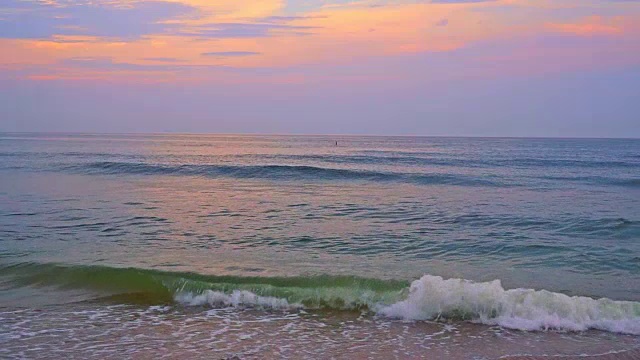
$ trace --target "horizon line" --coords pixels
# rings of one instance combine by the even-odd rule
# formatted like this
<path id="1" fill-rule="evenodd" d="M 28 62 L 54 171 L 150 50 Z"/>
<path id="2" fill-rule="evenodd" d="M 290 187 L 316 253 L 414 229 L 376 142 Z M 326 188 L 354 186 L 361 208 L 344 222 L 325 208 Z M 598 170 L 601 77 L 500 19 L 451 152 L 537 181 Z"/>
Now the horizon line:
<path id="1" fill-rule="evenodd" d="M 157 135 L 161 136 L 168 135 L 208 135 L 231 136 L 310 136 L 324 136 L 361 137 L 395 137 L 418 138 L 462 138 L 495 139 L 560 139 L 609 140 L 640 140 L 640 137 L 608 137 L 586 136 L 535 136 L 513 135 L 509 136 L 491 135 L 421 135 L 391 134 L 387 135 L 379 134 L 329 133 L 249 133 L 221 132 L 217 133 L 213 132 L 178 132 L 168 131 L 164 132 L 160 131 L 148 132 L 96 132 L 74 131 L 6 131 L 0 130 L 0 134 L 57 134 L 80 135 Z"/>

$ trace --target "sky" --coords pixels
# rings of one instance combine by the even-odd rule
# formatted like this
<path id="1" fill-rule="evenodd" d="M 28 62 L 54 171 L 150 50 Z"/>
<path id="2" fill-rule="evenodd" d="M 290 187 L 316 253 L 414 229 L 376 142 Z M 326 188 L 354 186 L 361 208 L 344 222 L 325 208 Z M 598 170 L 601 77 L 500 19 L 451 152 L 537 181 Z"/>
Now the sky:
<path id="1" fill-rule="evenodd" d="M 640 137 L 640 0 L 164 0 L 0 0 L 0 132 L 149 132 L 322 134 L 349 134 L 470 136 Z"/>

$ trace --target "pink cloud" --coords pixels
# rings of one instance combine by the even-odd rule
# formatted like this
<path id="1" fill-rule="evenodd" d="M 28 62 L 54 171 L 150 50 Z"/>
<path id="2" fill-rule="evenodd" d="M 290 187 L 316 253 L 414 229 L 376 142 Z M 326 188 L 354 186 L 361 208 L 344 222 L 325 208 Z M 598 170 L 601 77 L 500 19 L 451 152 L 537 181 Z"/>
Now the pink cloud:
<path id="1" fill-rule="evenodd" d="M 546 28 L 555 32 L 566 33 L 581 36 L 614 35 L 621 34 L 625 31 L 617 19 L 607 19 L 600 16 L 590 16 L 577 23 L 550 23 L 546 24 Z"/>

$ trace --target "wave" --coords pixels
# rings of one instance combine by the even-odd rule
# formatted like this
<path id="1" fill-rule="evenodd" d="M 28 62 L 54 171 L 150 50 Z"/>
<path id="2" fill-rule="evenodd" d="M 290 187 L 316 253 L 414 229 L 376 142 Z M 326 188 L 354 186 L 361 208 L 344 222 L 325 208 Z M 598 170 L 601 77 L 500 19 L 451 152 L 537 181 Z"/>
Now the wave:
<path id="1" fill-rule="evenodd" d="M 446 279 L 436 276 L 426 275 L 412 283 L 407 298 L 388 306 L 381 307 L 377 312 L 389 317 L 416 320 L 426 320 L 442 318 L 466 319 L 489 325 L 498 325 L 509 328 L 524 330 L 557 329 L 562 330 L 580 331 L 595 329 L 619 333 L 640 334 L 640 303 L 628 301 L 614 301 L 606 298 L 594 299 L 589 297 L 571 296 L 544 290 L 520 289 L 505 290 L 499 280 L 481 283 L 460 279 Z"/>
<path id="2" fill-rule="evenodd" d="M 460 156 L 440 154 L 422 153 L 407 155 L 400 153 L 390 153 L 388 154 L 366 155 L 333 155 L 316 154 L 294 155 L 258 155 L 259 158 L 270 160 L 314 161 L 326 163 L 365 164 L 378 164 L 428 166 L 488 168 L 540 168 L 603 168 L 639 168 L 640 164 L 627 161 L 609 160 L 535 158 L 485 158 Z M 244 157 L 235 154 L 230 158 Z M 255 158 L 257 156 L 252 154 L 247 156 Z"/>
<path id="3" fill-rule="evenodd" d="M 567 295 L 544 290 L 522 289 L 503 289 L 500 280 L 488 282 L 474 282 L 462 279 L 444 279 L 438 276 L 426 275 L 410 284 L 405 281 L 372 279 L 348 276 L 256 277 L 218 276 L 129 268 L 115 268 L 99 266 L 67 266 L 52 264 L 26 263 L 0 267 L 0 275 L 17 287 L 51 286 L 63 289 L 84 289 L 95 292 L 97 299 L 125 302 L 144 302 L 150 304 L 179 304 L 183 306 L 241 307 L 280 310 L 319 309 L 368 311 L 376 316 L 418 321 L 425 320 L 469 321 L 521 330 L 543 330 L 552 329 L 574 331 L 594 329 L 612 332 L 640 335 L 640 303 Z"/>
<path id="4" fill-rule="evenodd" d="M 66 166 L 64 170 L 77 171 L 84 173 L 151 175 L 179 175 L 251 179 L 292 180 L 338 180 L 404 182 L 419 184 L 441 184 L 475 186 L 505 186 L 505 184 L 482 178 L 453 174 L 435 174 L 403 173 L 365 170 L 357 170 L 295 165 L 173 165 L 124 162 L 93 162 L 85 164 Z"/>
<path id="5" fill-rule="evenodd" d="M 431 166 L 477 168 L 581 168 L 601 169 L 622 168 L 640 168 L 640 163 L 630 156 L 612 159 L 567 158 L 521 157 L 479 157 L 468 154 L 449 154 L 441 152 L 396 151 L 363 151 L 346 154 L 274 154 L 261 153 L 216 155 L 213 157 L 224 162 L 246 162 L 291 161 L 307 163 L 312 162 L 328 164 L 398 165 L 415 166 Z M 152 161 L 156 160 L 160 161 L 166 156 L 158 154 L 135 154 L 124 152 L 90 152 L 70 151 L 54 152 L 32 151 L 14 151 L 10 152 L 0 152 L 0 157 L 51 158 L 71 158 L 90 159 L 106 161 Z M 182 157 L 184 161 L 207 161 L 212 158 L 211 154 L 191 154 Z"/>
<path id="6" fill-rule="evenodd" d="M 143 299 L 151 303 L 163 303 L 175 301 L 178 294 L 191 294 L 197 300 L 199 295 L 206 294 L 210 291 L 231 294 L 235 291 L 248 291 L 258 296 L 282 298 L 292 303 L 302 304 L 305 308 L 355 310 L 368 308 L 372 304 L 393 302 L 399 300 L 398 296 L 409 284 L 405 281 L 371 279 L 352 276 L 330 276 L 326 275 L 295 277 L 264 277 L 218 276 L 184 272 L 171 272 L 134 268 L 120 268 L 100 266 L 68 266 L 56 264 L 22 263 L 0 267 L 0 277 L 8 277 L 15 286 L 51 286 L 63 289 L 83 289 L 94 292 L 99 298 L 114 298 L 120 301 L 128 301 L 128 296 L 132 299 Z"/>
<path id="7" fill-rule="evenodd" d="M 608 185 L 633 188 L 640 187 L 640 178 L 624 178 L 614 177 L 592 176 L 554 176 L 544 175 L 535 178 L 546 180 L 557 181 L 575 182 L 599 185 Z"/>
<path id="8" fill-rule="evenodd" d="M 303 309 L 304 305 L 297 303 L 290 303 L 287 299 L 268 296 L 259 296 L 252 292 L 244 290 L 234 290 L 230 295 L 219 291 L 208 290 L 201 294 L 185 293 L 177 293 L 174 299 L 181 304 L 195 306 L 208 305 L 213 306 L 236 307 L 247 306 L 279 310 Z"/>
<path id="9" fill-rule="evenodd" d="M 427 169 L 416 167 L 415 172 L 391 171 L 372 169 L 354 169 L 308 165 L 282 164 L 236 165 L 226 163 L 220 164 L 166 164 L 140 161 L 136 157 L 125 161 L 98 161 L 69 164 L 53 165 L 53 170 L 84 174 L 126 175 L 149 175 L 194 176 L 214 178 L 253 179 L 280 181 L 354 181 L 405 183 L 419 185 L 447 185 L 489 187 L 546 186 L 545 183 L 531 180 L 544 180 L 556 183 L 580 183 L 601 186 L 615 186 L 633 188 L 640 186 L 640 180 L 632 177 L 590 176 L 543 175 L 502 176 L 488 172 L 469 174 L 442 172 L 431 172 Z M 371 161 L 356 157 L 313 155 L 305 156 L 304 161 L 315 163 L 346 165 L 356 163 L 372 165 L 385 163 L 389 165 L 422 165 L 417 161 L 426 161 L 432 165 L 448 165 L 457 167 L 495 166 L 509 168 L 534 166 L 529 158 L 523 164 L 516 160 L 501 164 L 494 161 L 484 161 L 480 164 L 470 160 L 431 159 L 391 158 L 383 161 L 378 158 L 372 157 Z M 267 157 L 261 161 L 272 160 L 276 162 L 285 160 L 281 157 Z M 19 169 L 26 165 L 15 163 L 11 169 Z M 298 161 L 297 155 L 287 155 L 287 159 Z M 545 160 L 540 160 L 540 167 L 544 163 L 550 164 Z"/>

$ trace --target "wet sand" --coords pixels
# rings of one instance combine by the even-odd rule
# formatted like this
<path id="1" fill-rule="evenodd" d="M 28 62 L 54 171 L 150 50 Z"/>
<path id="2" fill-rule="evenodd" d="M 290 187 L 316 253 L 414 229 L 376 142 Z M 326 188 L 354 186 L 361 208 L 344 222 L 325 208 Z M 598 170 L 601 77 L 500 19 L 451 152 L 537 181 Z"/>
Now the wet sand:
<path id="1" fill-rule="evenodd" d="M 589 360 L 635 360 L 640 359 L 640 349 L 633 349 L 600 354 L 587 354 L 571 356 L 556 355 L 544 356 L 510 356 L 502 357 L 503 360 L 548 360 L 552 359 L 565 360 L 576 360 L 580 359 Z"/>
<path id="2" fill-rule="evenodd" d="M 549 331 L 537 332 L 525 332 L 468 323 L 401 322 L 348 312 L 288 312 L 227 309 L 109 306 L 90 304 L 45 308 L 40 311 L 3 309 L 0 313 L 0 358 L 59 359 L 123 359 L 224 359 L 228 358 L 253 359 L 456 359 L 467 360 L 497 359 L 524 360 L 557 358 L 576 359 L 591 355 L 589 359 L 605 360 L 620 359 L 640 359 L 640 337 L 592 331 L 578 333 Z"/>

